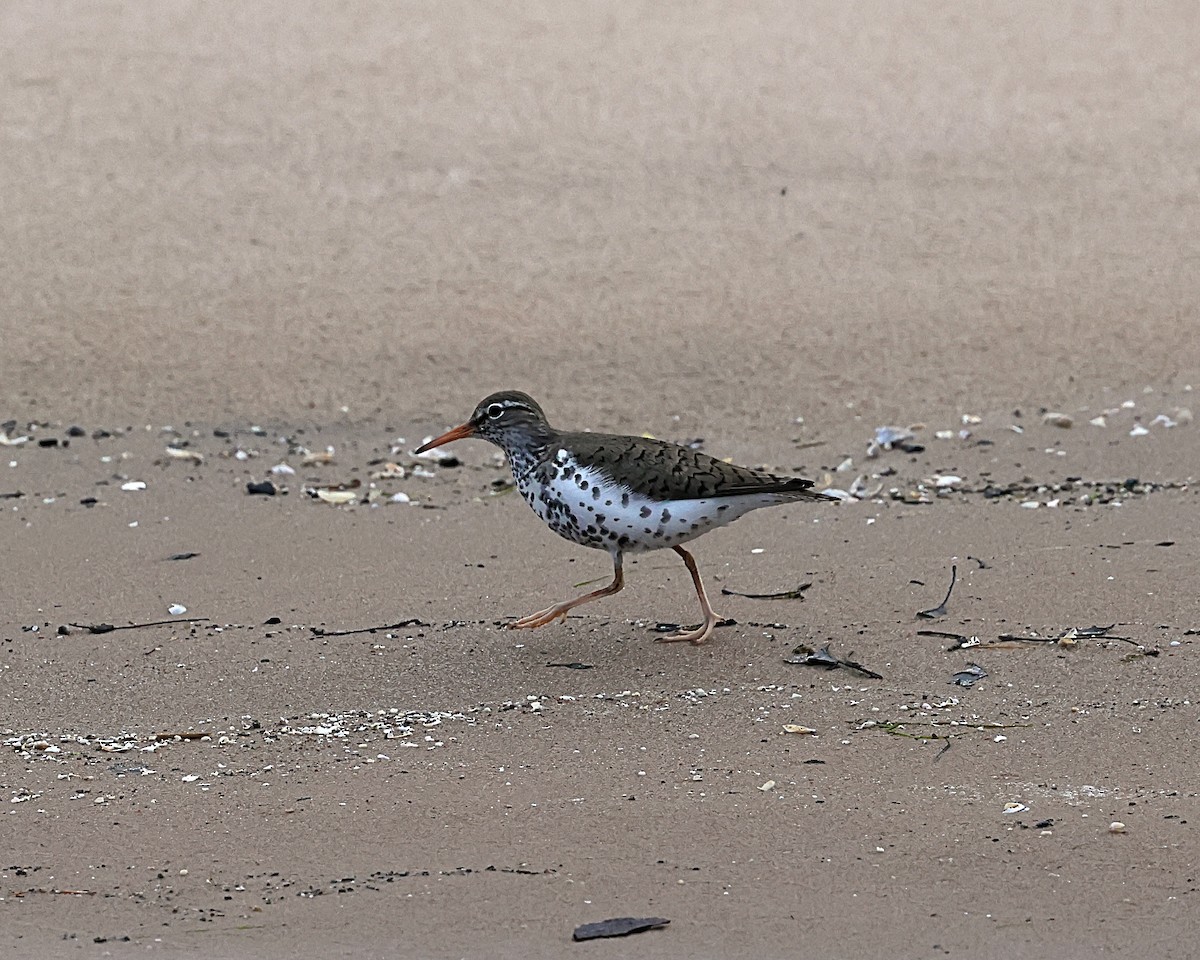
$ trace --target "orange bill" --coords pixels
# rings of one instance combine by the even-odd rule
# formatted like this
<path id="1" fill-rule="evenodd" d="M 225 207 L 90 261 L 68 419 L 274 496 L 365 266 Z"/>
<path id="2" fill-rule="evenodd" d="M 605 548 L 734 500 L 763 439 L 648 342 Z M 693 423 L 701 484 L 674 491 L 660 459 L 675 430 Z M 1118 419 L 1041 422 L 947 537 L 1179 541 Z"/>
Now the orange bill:
<path id="1" fill-rule="evenodd" d="M 456 427 L 442 435 L 418 447 L 414 452 L 420 454 L 453 441 L 473 436 L 476 428 L 469 422 Z"/>

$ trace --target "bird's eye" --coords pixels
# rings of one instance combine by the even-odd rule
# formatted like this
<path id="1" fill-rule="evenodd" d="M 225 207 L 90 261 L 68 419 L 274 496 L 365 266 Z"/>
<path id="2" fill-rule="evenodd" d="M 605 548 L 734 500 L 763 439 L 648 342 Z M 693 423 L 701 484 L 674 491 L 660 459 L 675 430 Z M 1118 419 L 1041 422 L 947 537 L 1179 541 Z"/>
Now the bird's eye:
<path id="1" fill-rule="evenodd" d="M 504 412 L 504 407 L 498 403 L 492 403 L 487 408 L 486 413 L 489 418 L 494 420 L 500 418 Z"/>

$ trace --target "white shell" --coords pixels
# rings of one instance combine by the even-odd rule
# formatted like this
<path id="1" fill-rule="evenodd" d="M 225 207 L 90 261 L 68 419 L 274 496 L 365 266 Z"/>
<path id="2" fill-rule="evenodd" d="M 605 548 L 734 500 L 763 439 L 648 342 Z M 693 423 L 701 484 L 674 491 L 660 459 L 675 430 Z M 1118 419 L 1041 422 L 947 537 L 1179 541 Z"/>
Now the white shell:
<path id="1" fill-rule="evenodd" d="M 317 497 L 325 502 L 338 505 L 355 502 L 358 498 L 358 494 L 356 490 L 334 490 L 322 488 L 317 488 L 315 492 Z"/>

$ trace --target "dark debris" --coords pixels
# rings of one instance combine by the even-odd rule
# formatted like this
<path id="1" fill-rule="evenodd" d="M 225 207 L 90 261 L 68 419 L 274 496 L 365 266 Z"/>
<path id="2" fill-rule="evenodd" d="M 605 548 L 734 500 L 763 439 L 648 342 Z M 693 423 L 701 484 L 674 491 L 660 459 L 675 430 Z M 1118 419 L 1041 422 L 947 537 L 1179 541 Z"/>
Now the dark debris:
<path id="1" fill-rule="evenodd" d="M 966 668 L 953 674 L 950 682 L 965 688 L 973 687 L 979 681 L 988 676 L 987 672 L 981 665 L 970 663 Z"/>
<path id="2" fill-rule="evenodd" d="M 956 565 L 952 565 L 951 572 L 951 581 L 943 601 L 936 607 L 916 612 L 916 617 L 920 619 L 936 619 L 948 614 L 947 606 L 957 581 L 957 569 Z"/>
<path id="3" fill-rule="evenodd" d="M 795 665 L 815 666 L 822 667 L 829 670 L 843 668 L 851 670 L 873 679 L 883 679 L 882 675 L 864 666 L 856 661 L 837 657 L 830 652 L 828 644 L 815 651 L 808 645 L 801 644 L 794 649 L 792 657 L 785 658 L 784 662 Z"/>
<path id="4" fill-rule="evenodd" d="M 667 919 L 658 917 L 643 918 L 621 917 L 582 925 L 575 928 L 572 938 L 575 942 L 599 938 L 619 937 L 665 927 L 671 921 Z"/>
<path id="5" fill-rule="evenodd" d="M 803 600 L 805 591 L 812 587 L 812 582 L 805 582 L 792 589 L 778 592 L 766 593 L 754 593 L 742 592 L 722 587 L 721 591 L 722 595 L 736 596 L 745 598 L 761 600 L 794 599 Z"/>

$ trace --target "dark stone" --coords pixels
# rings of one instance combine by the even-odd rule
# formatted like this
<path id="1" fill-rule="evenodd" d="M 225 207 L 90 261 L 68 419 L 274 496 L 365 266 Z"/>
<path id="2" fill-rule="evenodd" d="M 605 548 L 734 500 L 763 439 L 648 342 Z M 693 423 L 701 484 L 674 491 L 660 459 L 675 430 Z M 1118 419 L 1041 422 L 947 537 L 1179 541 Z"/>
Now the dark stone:
<path id="1" fill-rule="evenodd" d="M 598 938 L 618 937 L 664 927 L 671 922 L 667 919 L 658 917 L 642 918 L 622 917 L 581 925 L 573 930 L 573 940 L 580 941 Z"/>

